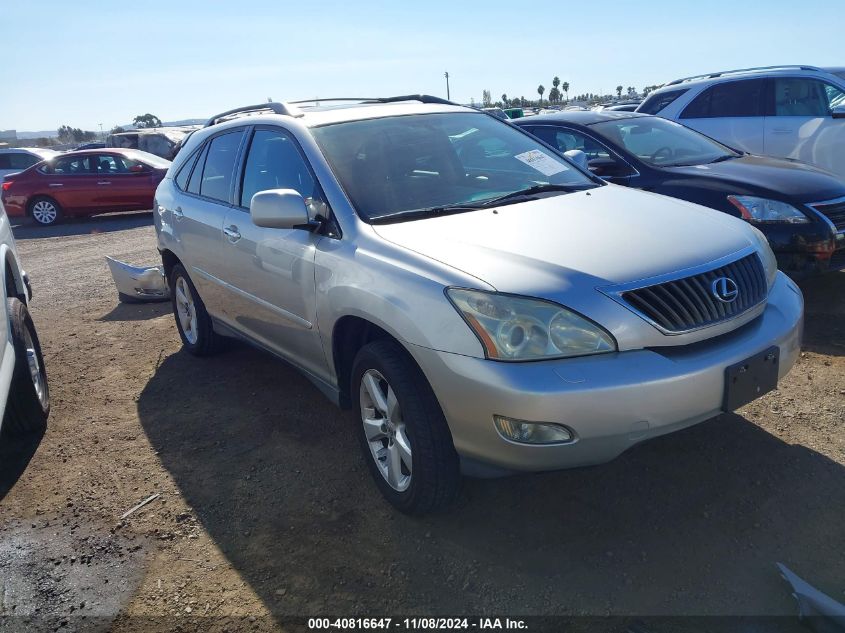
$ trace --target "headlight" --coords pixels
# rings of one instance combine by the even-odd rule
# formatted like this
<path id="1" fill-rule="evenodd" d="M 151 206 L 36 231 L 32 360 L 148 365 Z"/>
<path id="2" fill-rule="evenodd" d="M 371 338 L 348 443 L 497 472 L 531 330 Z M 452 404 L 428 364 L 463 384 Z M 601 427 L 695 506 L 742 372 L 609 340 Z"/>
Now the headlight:
<path id="1" fill-rule="evenodd" d="M 484 347 L 487 358 L 508 361 L 519 361 L 579 356 L 616 351 L 615 341 L 609 333 L 585 318 L 555 303 L 539 299 L 455 288 L 450 288 L 446 291 L 448 297 L 478 337 Z"/>
<path id="2" fill-rule="evenodd" d="M 810 221 L 805 214 L 790 204 L 780 201 L 748 196 L 739 196 L 729 195 L 728 200 L 740 211 L 742 218 L 751 222 L 768 223 L 806 223 Z"/>
<path id="3" fill-rule="evenodd" d="M 758 229 L 752 226 L 752 230 L 757 242 L 757 251 L 763 264 L 767 280 L 768 288 L 770 291 L 776 279 L 777 269 L 777 261 L 765 235 Z"/>

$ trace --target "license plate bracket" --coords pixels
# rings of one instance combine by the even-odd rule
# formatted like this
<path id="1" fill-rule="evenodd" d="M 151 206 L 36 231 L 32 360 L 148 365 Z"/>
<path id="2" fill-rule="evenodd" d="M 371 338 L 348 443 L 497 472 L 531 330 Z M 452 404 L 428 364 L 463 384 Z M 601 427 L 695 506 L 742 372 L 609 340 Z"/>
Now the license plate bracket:
<path id="1" fill-rule="evenodd" d="M 741 407 L 777 387 L 780 351 L 777 346 L 772 346 L 766 350 L 726 368 L 725 373 L 725 383 L 723 409 L 729 412 Z"/>

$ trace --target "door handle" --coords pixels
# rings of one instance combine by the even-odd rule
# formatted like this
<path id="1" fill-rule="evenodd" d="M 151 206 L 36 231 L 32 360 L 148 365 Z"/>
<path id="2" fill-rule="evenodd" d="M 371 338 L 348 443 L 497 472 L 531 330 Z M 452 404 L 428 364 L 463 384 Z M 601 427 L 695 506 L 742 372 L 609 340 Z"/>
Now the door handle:
<path id="1" fill-rule="evenodd" d="M 178 219 L 183 217 L 184 215 L 182 208 L 178 205 L 172 212 L 174 217 Z"/>
<path id="2" fill-rule="evenodd" d="M 61 187 L 64 185 L 61 183 L 51 183 L 50 182 L 49 187 Z"/>
<path id="3" fill-rule="evenodd" d="M 223 233 L 226 235 L 230 242 L 234 243 L 241 239 L 241 235 L 238 230 L 238 226 L 232 225 L 223 229 Z"/>
<path id="4" fill-rule="evenodd" d="M 100 185 L 109 185 L 112 183 L 109 181 L 98 181 L 97 184 Z"/>

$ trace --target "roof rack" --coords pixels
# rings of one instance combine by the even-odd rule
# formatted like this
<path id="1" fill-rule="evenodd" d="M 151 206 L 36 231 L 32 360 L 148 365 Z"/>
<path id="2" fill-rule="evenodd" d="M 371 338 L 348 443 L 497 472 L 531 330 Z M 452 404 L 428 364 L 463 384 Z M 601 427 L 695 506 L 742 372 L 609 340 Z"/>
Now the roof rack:
<path id="1" fill-rule="evenodd" d="M 384 103 L 391 103 L 407 101 L 415 101 L 428 104 L 458 105 L 453 102 L 436 96 L 421 94 L 387 97 L 343 97 L 321 98 L 308 99 L 288 102 L 294 104 L 347 101 L 369 104 Z"/>
<path id="2" fill-rule="evenodd" d="M 702 79 L 715 78 L 726 75 L 743 73 L 748 72 L 757 72 L 777 70 L 800 70 L 820 72 L 827 72 L 822 69 L 814 66 L 800 65 L 777 65 L 775 66 L 754 67 L 748 68 L 722 71 L 698 75 L 674 80 L 666 84 L 666 86 L 671 86 L 690 81 Z"/>
<path id="3" fill-rule="evenodd" d="M 219 123 L 226 119 L 238 114 L 244 114 L 264 112 L 270 111 L 276 114 L 297 117 L 304 116 L 298 109 L 279 102 L 269 102 L 267 103 L 240 107 L 215 115 L 208 119 L 204 127 L 209 127 Z"/>

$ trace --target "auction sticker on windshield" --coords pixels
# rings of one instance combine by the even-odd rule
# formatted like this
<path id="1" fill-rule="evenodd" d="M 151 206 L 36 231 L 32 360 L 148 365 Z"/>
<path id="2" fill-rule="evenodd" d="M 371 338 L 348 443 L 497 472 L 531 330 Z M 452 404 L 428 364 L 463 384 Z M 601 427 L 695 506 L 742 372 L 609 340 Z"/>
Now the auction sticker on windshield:
<path id="1" fill-rule="evenodd" d="M 565 165 L 553 159 L 549 156 L 541 151 L 535 149 L 513 156 L 517 159 L 535 169 L 546 176 L 551 176 L 569 169 Z"/>

